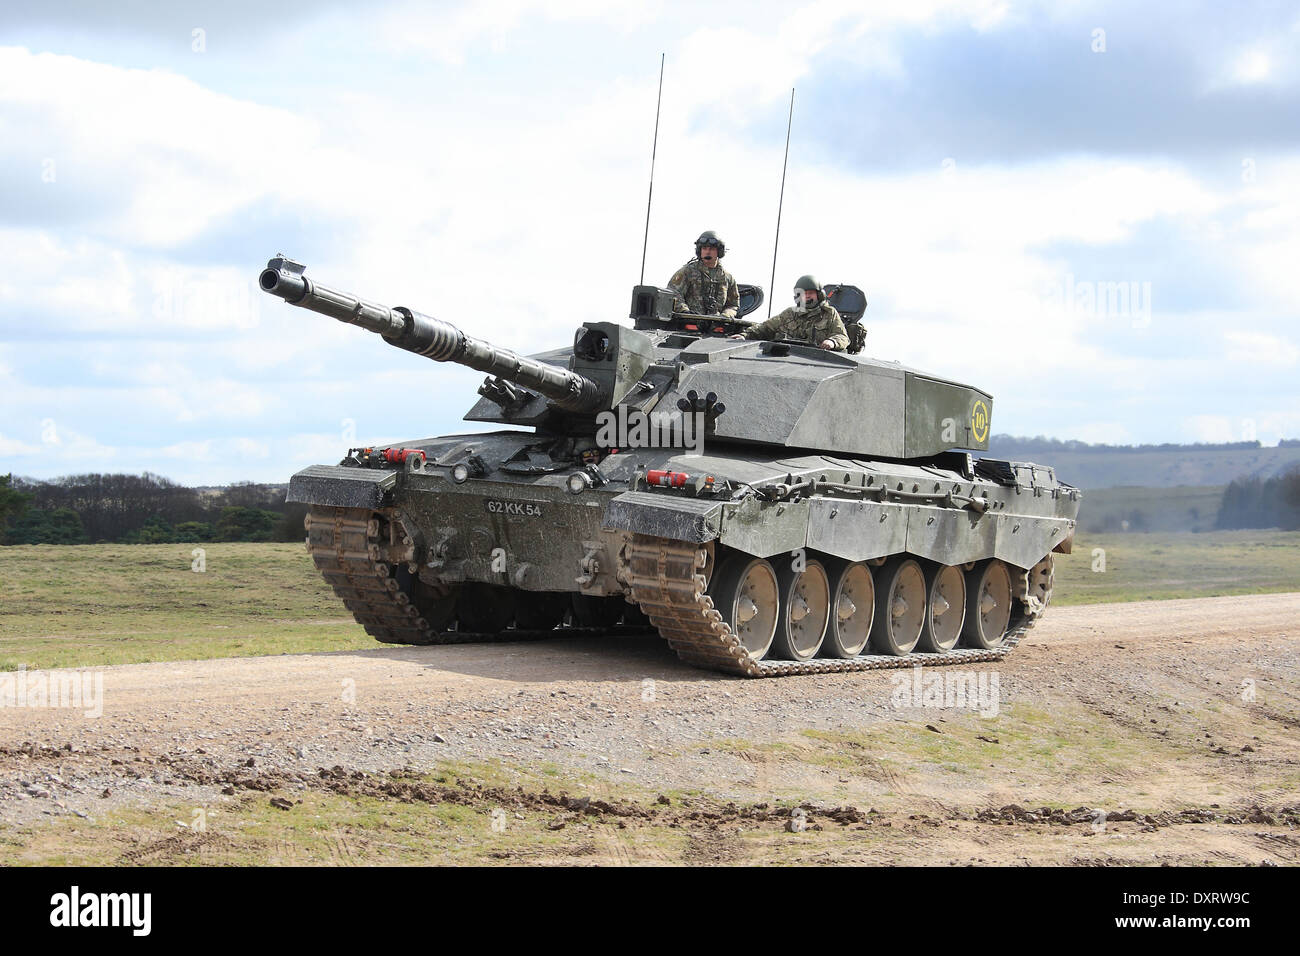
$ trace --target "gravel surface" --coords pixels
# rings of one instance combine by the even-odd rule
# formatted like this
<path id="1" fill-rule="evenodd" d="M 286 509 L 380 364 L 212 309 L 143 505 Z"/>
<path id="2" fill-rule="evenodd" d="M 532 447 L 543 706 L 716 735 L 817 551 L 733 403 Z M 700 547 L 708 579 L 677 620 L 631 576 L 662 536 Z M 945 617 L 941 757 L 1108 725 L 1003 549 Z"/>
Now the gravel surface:
<path id="1" fill-rule="evenodd" d="M 996 675 L 1001 715 L 983 718 L 970 709 L 897 707 L 897 673 L 879 672 L 748 680 L 700 672 L 679 663 L 661 639 L 650 637 L 559 639 L 529 643 L 412 648 L 103 667 L 102 717 L 72 709 L 0 707 L 0 826 L 26 824 L 66 813 L 94 818 L 110 807 L 178 798 L 200 802 L 220 796 L 219 772 L 238 767 L 246 776 L 270 775 L 286 790 L 308 785 L 294 778 L 334 766 L 371 773 L 430 769 L 447 760 L 534 766 L 546 764 L 593 777 L 596 791 L 696 789 L 719 801 L 757 802 L 780 798 L 825 800 L 905 810 L 957 811 L 966 816 L 1006 805 L 1065 804 L 1105 784 L 1123 805 L 1243 807 L 1276 801 L 1271 782 L 1295 778 L 1300 756 L 1296 677 L 1300 675 L 1300 593 L 1054 608 L 1007 660 L 970 668 Z M 899 724 L 996 746 L 998 733 L 1021 726 L 1018 711 L 1092 721 L 1159 748 L 1172 739 L 1195 743 L 1197 756 L 1166 773 L 1135 765 L 1129 787 L 1121 774 L 1022 762 L 955 773 L 905 755 L 849 773 L 831 764 L 798 759 L 809 729 L 851 734 Z M 1261 856 L 1295 862 L 1296 840 Z M 940 841 L 929 844 L 936 862 L 947 852 Z M 1220 839 L 1209 825 L 1205 853 Z"/>

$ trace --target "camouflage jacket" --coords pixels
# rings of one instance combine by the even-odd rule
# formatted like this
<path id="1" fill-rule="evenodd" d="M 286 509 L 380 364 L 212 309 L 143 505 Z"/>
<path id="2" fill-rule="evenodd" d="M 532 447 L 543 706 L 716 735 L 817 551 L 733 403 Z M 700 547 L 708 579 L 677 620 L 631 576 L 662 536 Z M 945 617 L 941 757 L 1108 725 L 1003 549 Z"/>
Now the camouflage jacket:
<path id="1" fill-rule="evenodd" d="M 704 315 L 719 315 L 730 318 L 736 317 L 739 304 L 739 297 L 737 284 L 732 275 L 719 265 L 710 270 L 705 268 L 698 259 L 692 259 L 675 273 L 667 284 L 678 294 L 674 301 L 674 310 Z"/>
<path id="2" fill-rule="evenodd" d="M 792 306 L 776 316 L 747 329 L 744 334 L 747 339 L 768 339 L 783 338 L 806 342 L 817 345 L 828 338 L 835 343 L 834 351 L 843 351 L 849 346 L 849 338 L 842 320 L 836 309 L 824 300 L 816 309 L 805 314 Z"/>

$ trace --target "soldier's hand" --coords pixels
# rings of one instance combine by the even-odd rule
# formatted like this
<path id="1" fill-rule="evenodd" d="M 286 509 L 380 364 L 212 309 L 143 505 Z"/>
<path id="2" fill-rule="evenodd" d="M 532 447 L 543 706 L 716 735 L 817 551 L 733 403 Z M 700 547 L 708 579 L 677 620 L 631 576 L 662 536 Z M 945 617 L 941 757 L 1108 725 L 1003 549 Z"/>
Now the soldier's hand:
<path id="1" fill-rule="evenodd" d="M 830 339 L 824 339 L 820 344 L 820 348 L 827 350 L 835 350 L 835 342 Z"/>

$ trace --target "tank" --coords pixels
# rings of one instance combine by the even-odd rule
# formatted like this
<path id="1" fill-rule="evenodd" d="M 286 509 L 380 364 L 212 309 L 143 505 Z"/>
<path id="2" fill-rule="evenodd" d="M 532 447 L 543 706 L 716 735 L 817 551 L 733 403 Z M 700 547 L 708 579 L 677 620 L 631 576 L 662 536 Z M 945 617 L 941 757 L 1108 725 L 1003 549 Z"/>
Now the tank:
<path id="1" fill-rule="evenodd" d="M 1045 466 L 978 456 L 988 448 L 993 402 L 990 393 L 890 362 L 794 342 L 733 339 L 763 297 L 761 288 L 743 286 L 741 316 L 733 320 L 674 312 L 672 290 L 637 285 L 625 322 L 585 322 L 567 347 L 525 357 L 466 334 L 445 320 L 361 299 L 316 282 L 299 263 L 277 255 L 260 275 L 260 288 L 295 306 L 369 330 L 394 347 L 487 373 L 465 420 L 501 428 L 350 449 L 339 463 L 310 466 L 291 477 L 287 500 L 308 504 L 307 547 L 316 566 L 355 618 L 380 642 L 417 645 L 530 638 L 579 630 L 611 636 L 632 627 L 653 628 L 689 664 L 750 677 L 997 660 L 1043 615 L 1053 591 L 1053 554 L 1070 552 L 1082 495 Z M 856 286 L 826 286 L 859 347 L 865 298 Z"/>

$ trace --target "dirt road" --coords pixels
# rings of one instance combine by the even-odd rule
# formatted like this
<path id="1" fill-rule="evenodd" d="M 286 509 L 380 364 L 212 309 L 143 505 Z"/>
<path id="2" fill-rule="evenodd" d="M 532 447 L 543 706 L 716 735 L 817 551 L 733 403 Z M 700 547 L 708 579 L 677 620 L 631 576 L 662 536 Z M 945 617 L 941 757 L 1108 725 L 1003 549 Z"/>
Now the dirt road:
<path id="1" fill-rule="evenodd" d="M 130 849 L 175 836 L 123 821 L 138 811 L 224 804 L 237 816 L 241 802 L 280 794 L 290 805 L 311 793 L 434 803 L 451 799 L 487 814 L 507 797 L 470 782 L 485 764 L 524 788 L 511 798 L 521 826 L 583 839 L 493 854 L 490 831 L 482 837 L 483 858 L 599 862 L 674 861 L 1187 863 L 1296 863 L 1300 847 L 1300 593 L 1055 608 L 1007 660 L 948 674 L 948 688 L 934 684 L 947 668 L 756 680 L 723 677 L 682 666 L 658 638 L 578 639 L 132 665 L 102 669 L 102 716 L 85 716 L 90 708 L 0 707 L 0 859 L 45 859 L 45 842 L 71 823 L 82 838 L 119 843 L 123 861 L 160 859 Z M 412 791 L 404 782 L 453 762 L 457 791 Z M 535 783 L 537 768 L 546 768 L 571 796 L 566 804 Z M 386 859 L 366 849 L 365 827 L 348 823 L 361 859 Z M 439 860 L 443 844 L 427 835 L 427 858 Z M 658 839 L 665 827 L 681 839 Z"/>

